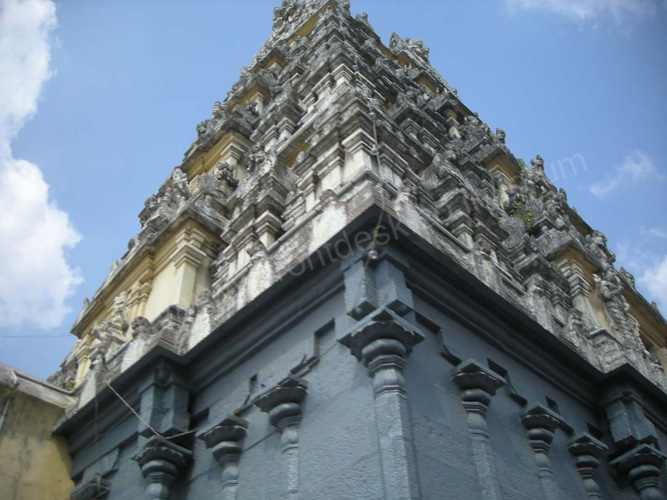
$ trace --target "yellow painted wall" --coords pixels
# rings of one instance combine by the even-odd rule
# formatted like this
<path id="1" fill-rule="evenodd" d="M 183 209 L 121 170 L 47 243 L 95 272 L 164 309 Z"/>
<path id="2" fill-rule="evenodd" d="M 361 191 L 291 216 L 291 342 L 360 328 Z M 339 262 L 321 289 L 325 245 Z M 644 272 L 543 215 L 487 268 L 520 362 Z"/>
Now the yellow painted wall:
<path id="1" fill-rule="evenodd" d="M 71 465 L 66 443 L 63 438 L 52 436 L 51 432 L 64 410 L 57 406 L 17 390 L 9 406 L 7 415 L 0 433 L 0 500 L 66 500 L 74 486 L 69 476 Z M 3 408 L 10 392 L 3 391 L 0 396 L 0 408 Z"/>

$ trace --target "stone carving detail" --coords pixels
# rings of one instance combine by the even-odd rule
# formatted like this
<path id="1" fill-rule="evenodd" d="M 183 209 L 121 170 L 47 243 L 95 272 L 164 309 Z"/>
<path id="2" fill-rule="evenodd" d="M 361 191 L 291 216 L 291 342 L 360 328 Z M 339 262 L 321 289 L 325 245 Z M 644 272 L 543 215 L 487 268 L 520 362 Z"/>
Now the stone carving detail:
<path id="1" fill-rule="evenodd" d="M 178 211 L 191 196 L 191 191 L 186 176 L 179 167 L 175 167 L 170 178 L 157 195 L 153 195 L 146 200 L 144 209 L 139 216 L 142 228 L 150 233 L 157 232 L 167 224 L 169 219 Z M 141 239 L 141 232 L 139 236 Z"/>
<path id="2" fill-rule="evenodd" d="M 284 472 L 283 476 L 286 482 L 287 498 L 295 500 L 299 498 L 299 425 L 302 415 L 301 405 L 307 394 L 307 382 L 301 379 L 290 377 L 256 400 L 255 404 L 262 411 L 268 413 L 270 423 L 281 431 L 281 437 Z"/>
<path id="3" fill-rule="evenodd" d="M 635 280 L 635 277 L 623 267 L 622 266 L 619 270 L 619 274 L 623 280 L 625 280 L 634 290 L 636 286 Z"/>
<path id="4" fill-rule="evenodd" d="M 403 371 L 412 348 L 424 339 L 422 333 L 389 309 L 379 309 L 360 321 L 340 342 L 351 350 L 352 354 L 366 366 L 373 381 L 376 421 L 380 447 L 383 477 L 386 499 L 395 500 L 420 497 L 418 481 L 416 475 L 411 426 Z"/>
<path id="5" fill-rule="evenodd" d="M 491 399 L 497 389 L 506 383 L 505 379 L 496 374 L 473 360 L 468 360 L 457 367 L 457 371 L 452 378 L 453 381 L 461 391 L 462 404 L 466 411 L 473 455 L 484 500 L 502 500 L 502 495 L 497 479 L 497 474 L 490 443 L 486 416 Z"/>
<path id="6" fill-rule="evenodd" d="M 585 238 L 586 245 L 590 252 L 599 259 L 604 271 L 606 271 L 612 264 L 615 260 L 615 255 L 607 248 L 607 239 L 605 235 L 599 231 L 595 230 L 588 234 Z"/>
<path id="7" fill-rule="evenodd" d="M 138 315 L 132 322 L 131 326 L 135 337 L 150 337 L 154 332 L 150 321 L 144 317 Z"/>
<path id="8" fill-rule="evenodd" d="M 597 471 L 599 464 L 600 458 L 607 450 L 607 446 L 587 433 L 580 433 L 571 443 L 568 447 L 569 451 L 574 458 L 576 466 L 583 480 L 585 490 L 589 499 L 601 499 L 600 488 L 597 479 Z"/>
<path id="9" fill-rule="evenodd" d="M 199 123 L 196 128 L 198 139 L 213 131 L 216 124 L 225 119 L 226 115 L 220 102 L 221 101 L 216 101 L 213 106 L 212 111 L 211 118 L 205 120 Z"/>
<path id="10" fill-rule="evenodd" d="M 236 189 L 238 185 L 238 180 L 234 176 L 234 166 L 228 163 L 224 162 L 222 163 L 218 163 L 215 165 L 217 168 L 216 179 L 221 182 L 222 182 L 232 190 Z"/>
<path id="11" fill-rule="evenodd" d="M 233 415 L 229 415 L 217 424 L 197 436 L 205 442 L 207 449 L 211 449 L 214 457 L 218 462 L 222 468 L 222 487 L 223 493 L 222 498 L 226 500 L 235 500 L 238 486 L 239 474 L 239 463 L 242 451 L 241 443 L 246 436 L 248 425 L 247 421 Z"/>
<path id="12" fill-rule="evenodd" d="M 146 481 L 145 498 L 149 500 L 168 500 L 170 487 L 179 475 L 184 471 L 192 457 L 192 452 L 167 440 L 154 436 L 147 441 L 141 451 L 133 458 L 137 462 Z"/>
<path id="13" fill-rule="evenodd" d="M 416 55 L 422 59 L 426 62 L 428 62 L 428 57 L 430 50 L 425 46 L 421 40 L 417 39 L 406 38 L 405 42 L 410 50 Z"/>

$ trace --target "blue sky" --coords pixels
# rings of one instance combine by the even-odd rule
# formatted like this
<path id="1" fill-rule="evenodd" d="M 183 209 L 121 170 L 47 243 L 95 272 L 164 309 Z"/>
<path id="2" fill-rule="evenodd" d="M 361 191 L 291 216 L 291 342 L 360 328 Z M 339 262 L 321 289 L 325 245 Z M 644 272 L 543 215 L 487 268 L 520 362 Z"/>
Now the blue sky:
<path id="1" fill-rule="evenodd" d="M 212 102 L 221 100 L 271 31 L 273 1 L 232 2 L 220 0 L 176 1 L 171 0 L 91 1 L 4 0 L 0 5 L 0 331 L 0 361 L 44 378 L 54 371 L 75 342 L 68 332 L 85 297 L 91 297 L 139 227 L 137 217 L 144 203 L 179 162 L 195 135 L 195 125 L 210 114 Z M 492 127 L 504 128 L 510 149 L 528 162 L 537 152 L 545 158 L 547 171 L 568 193 L 570 201 L 591 226 L 606 233 L 618 262 L 636 275 L 640 290 L 667 311 L 667 29 L 667 7 L 664 0 L 496 0 L 407 2 L 387 0 L 352 0 L 352 14 L 368 12 L 369 20 L 386 44 L 393 30 L 403 37 L 420 38 L 429 47 L 432 66 L 459 91 L 462 101 Z M 576 173 L 567 168 L 564 178 L 557 164 L 576 157 Z"/>

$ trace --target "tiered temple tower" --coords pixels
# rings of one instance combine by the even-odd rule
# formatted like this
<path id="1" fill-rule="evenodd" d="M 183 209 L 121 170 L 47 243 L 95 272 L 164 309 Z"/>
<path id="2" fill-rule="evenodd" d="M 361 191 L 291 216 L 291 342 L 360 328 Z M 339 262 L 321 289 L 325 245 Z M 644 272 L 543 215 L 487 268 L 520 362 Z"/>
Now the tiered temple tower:
<path id="1" fill-rule="evenodd" d="M 364 14 L 352 18 L 346 0 L 285 0 L 274 11 L 273 33 L 221 103 L 217 101 L 182 160 L 140 213 L 141 229 L 77 319 L 72 331 L 79 339 L 53 380 L 79 398 L 55 430 L 69 442 L 76 500 L 96 498 L 380 499 L 455 498 L 459 499 L 664 498 L 664 450 L 667 445 L 667 326 L 659 311 L 636 291 L 633 276 L 616 268 L 604 235 L 588 226 L 547 177 L 539 154 L 527 165 L 507 149 L 503 130 L 491 131 L 429 64 L 429 51 L 420 40 L 393 36 L 385 47 Z"/>

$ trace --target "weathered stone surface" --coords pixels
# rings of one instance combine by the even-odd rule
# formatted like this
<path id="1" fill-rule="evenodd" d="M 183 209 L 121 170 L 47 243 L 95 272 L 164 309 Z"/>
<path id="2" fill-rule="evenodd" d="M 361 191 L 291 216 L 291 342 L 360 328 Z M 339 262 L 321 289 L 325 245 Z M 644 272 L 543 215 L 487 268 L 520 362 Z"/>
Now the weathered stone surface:
<path id="1" fill-rule="evenodd" d="M 538 154 L 527 165 L 508 150 L 503 129 L 493 131 L 459 99 L 456 92 L 429 64 L 429 50 L 420 40 L 392 35 L 385 48 L 364 14 L 352 18 L 347 0 L 284 0 L 274 11 L 272 34 L 226 96 L 196 128 L 197 136 L 182 160 L 140 213 L 140 230 L 96 294 L 86 304 L 72 331 L 80 338 L 55 380 L 78 383 L 79 402 L 62 423 L 66 433 L 86 444 L 76 450 L 75 475 L 84 472 L 95 461 L 81 452 L 91 440 L 70 427 L 89 412 L 108 382 L 123 381 L 129 399 L 143 393 L 141 415 L 171 417 L 171 435 L 220 424 L 195 443 L 192 477 L 169 483 L 176 474 L 165 464 L 156 493 L 202 498 L 218 495 L 221 484 L 226 498 L 431 498 L 450 488 L 455 498 L 555 498 L 564 489 L 571 499 L 623 490 L 581 453 L 594 442 L 563 443 L 563 434 L 588 432 L 590 426 L 610 430 L 606 444 L 614 455 L 665 438 L 661 416 L 657 431 L 631 401 L 648 411 L 666 396 L 667 325 L 660 313 L 638 294 L 630 273 L 616 269 L 605 236 L 587 225 L 544 173 L 545 160 Z M 127 378 L 148 368 L 159 356 L 184 365 L 178 382 L 166 380 L 143 391 Z M 628 396 L 596 402 L 608 379 L 618 376 L 634 381 Z M 543 401 L 560 397 L 565 418 L 540 402 L 525 410 L 526 400 Z M 148 431 L 140 424 L 137 431 L 118 430 L 117 447 Z M 350 427 L 355 437 L 342 451 L 339 421 Z M 111 489 L 126 476 L 131 491 L 137 470 L 120 469 Z M 574 469 L 572 454 L 584 481 L 575 484 L 561 481 Z M 653 468 L 636 487 L 654 494 Z M 220 414 L 244 419 L 243 426 L 220 422 Z M 160 402 L 178 402 L 177 413 L 165 412 Z M 446 359 L 457 371 L 441 358 L 442 338 L 446 339 Z M 491 356 L 507 369 L 492 369 Z"/>

